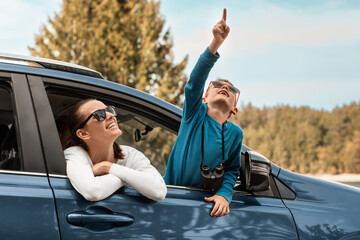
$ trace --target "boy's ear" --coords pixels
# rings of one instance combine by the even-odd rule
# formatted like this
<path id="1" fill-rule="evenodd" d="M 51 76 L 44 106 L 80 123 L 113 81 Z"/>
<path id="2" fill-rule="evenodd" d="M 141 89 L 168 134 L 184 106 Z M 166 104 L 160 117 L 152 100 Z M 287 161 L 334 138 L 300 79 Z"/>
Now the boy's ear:
<path id="1" fill-rule="evenodd" d="M 237 107 L 233 108 L 230 112 L 229 116 L 230 118 L 232 114 L 235 115 L 239 112 L 238 111 Z"/>
<path id="2" fill-rule="evenodd" d="M 87 133 L 88 132 L 81 129 L 78 129 L 76 132 L 77 137 L 78 137 L 83 140 L 91 138 L 89 137 L 91 136 Z"/>

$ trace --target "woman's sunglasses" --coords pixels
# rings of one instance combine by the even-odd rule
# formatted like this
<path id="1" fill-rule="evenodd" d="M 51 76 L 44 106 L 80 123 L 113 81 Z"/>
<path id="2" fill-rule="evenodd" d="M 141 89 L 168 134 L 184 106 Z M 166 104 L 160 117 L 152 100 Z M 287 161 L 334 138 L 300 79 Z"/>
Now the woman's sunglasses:
<path id="1" fill-rule="evenodd" d="M 99 109 L 95 111 L 86 118 L 86 120 L 76 129 L 80 129 L 83 128 L 86 124 L 91 118 L 93 116 L 100 122 L 105 120 L 106 118 L 106 112 L 108 112 L 112 114 L 116 117 L 117 113 L 116 115 L 115 107 L 113 106 L 108 106 L 104 109 Z"/>

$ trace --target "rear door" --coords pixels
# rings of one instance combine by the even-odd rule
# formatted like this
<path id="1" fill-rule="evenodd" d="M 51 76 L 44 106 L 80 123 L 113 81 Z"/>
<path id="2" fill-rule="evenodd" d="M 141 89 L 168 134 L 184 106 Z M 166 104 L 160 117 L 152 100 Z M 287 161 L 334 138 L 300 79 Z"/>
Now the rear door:
<path id="1" fill-rule="evenodd" d="M 0 119 L 1 131 L 0 144 L 1 148 L 0 169 L 0 239 L 60 239 L 53 195 L 48 180 L 41 147 L 41 142 L 38 132 L 37 122 L 34 113 L 27 80 L 26 75 L 0 71 Z"/>
<path id="2" fill-rule="evenodd" d="M 147 199 L 130 187 L 123 187 L 107 199 L 96 202 L 89 202 L 74 190 L 65 173 L 65 161 L 56 127 L 55 119 L 62 114 L 62 109 L 66 109 L 76 97 L 81 98 L 95 97 L 102 101 L 110 103 L 122 111 L 119 117 L 123 123 L 119 124 L 124 133 L 119 140 L 121 144 L 134 146 L 145 154 L 151 160 L 153 165 L 163 174 L 166 168 L 166 162 L 172 146 L 168 144 L 176 139 L 176 134 L 162 133 L 171 131 L 175 122 L 179 126 L 179 119 L 164 118 L 165 114 L 147 102 L 142 105 L 139 99 L 135 101 L 136 96 L 125 96 L 121 93 L 107 89 L 84 84 L 67 82 L 57 79 L 50 79 L 32 78 L 30 82 L 35 108 L 42 127 L 40 133 L 44 146 L 46 159 L 49 171 L 49 179 L 55 195 L 62 239 L 191 239 L 216 239 L 220 238 L 241 239 L 297 239 L 296 229 L 290 214 L 279 198 L 257 197 L 241 192 L 235 193 L 230 215 L 220 218 L 213 218 L 208 216 L 214 204 L 204 202 L 204 197 L 210 195 L 202 190 L 176 186 L 168 186 L 168 195 L 163 201 L 155 202 Z M 141 142 L 134 142 L 133 132 L 138 129 L 142 134 L 150 124 L 154 129 Z"/>

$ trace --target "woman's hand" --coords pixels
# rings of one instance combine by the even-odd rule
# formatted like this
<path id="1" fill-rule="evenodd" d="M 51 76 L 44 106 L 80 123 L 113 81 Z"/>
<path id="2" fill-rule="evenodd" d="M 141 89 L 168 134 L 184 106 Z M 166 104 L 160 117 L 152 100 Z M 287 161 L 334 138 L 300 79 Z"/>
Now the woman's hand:
<path id="1" fill-rule="evenodd" d="M 222 19 L 216 24 L 212 30 L 213 36 L 214 37 L 212 42 L 209 47 L 210 51 L 211 51 L 215 54 L 216 53 L 218 49 L 227 37 L 230 31 L 230 30 L 229 26 L 226 25 L 226 21 L 227 13 L 226 9 L 224 9 Z"/>
<path id="2" fill-rule="evenodd" d="M 92 170 L 94 174 L 94 176 L 99 176 L 109 174 L 110 169 L 112 165 L 112 163 L 107 161 L 104 161 L 100 162 L 92 166 Z"/>
<path id="3" fill-rule="evenodd" d="M 222 196 L 218 195 L 214 195 L 214 196 L 207 198 L 209 197 L 205 197 L 205 200 L 208 202 L 214 202 L 215 204 L 210 214 L 210 216 L 217 217 L 221 217 L 226 215 L 230 213 L 229 202 Z"/>

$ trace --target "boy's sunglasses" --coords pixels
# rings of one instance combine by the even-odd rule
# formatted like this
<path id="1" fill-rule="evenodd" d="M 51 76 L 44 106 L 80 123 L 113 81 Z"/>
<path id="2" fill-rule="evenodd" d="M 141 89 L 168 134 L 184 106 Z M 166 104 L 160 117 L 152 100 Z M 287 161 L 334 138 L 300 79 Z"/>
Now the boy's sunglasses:
<path id="1" fill-rule="evenodd" d="M 86 124 L 91 118 L 93 116 L 100 122 L 105 120 L 106 118 L 106 112 L 108 112 L 112 114 L 116 117 L 117 113 L 116 115 L 115 107 L 113 106 L 108 106 L 104 109 L 99 109 L 95 111 L 86 118 L 86 120 L 76 129 L 80 129 L 83 128 Z"/>
<path id="2" fill-rule="evenodd" d="M 215 88 L 220 88 L 224 85 L 228 86 L 229 90 L 236 95 L 240 93 L 240 91 L 235 87 L 225 83 L 217 81 L 212 81 L 210 84 Z"/>
<path id="3" fill-rule="evenodd" d="M 207 90 L 208 91 L 210 86 L 213 86 L 215 88 L 220 88 L 224 85 L 226 85 L 230 91 L 231 92 L 235 95 L 235 106 L 236 106 L 240 96 L 240 90 L 235 87 L 225 83 L 218 81 L 211 81 Z"/>

